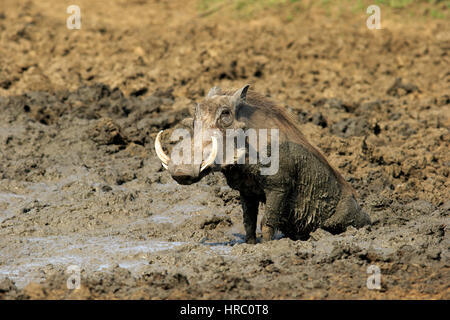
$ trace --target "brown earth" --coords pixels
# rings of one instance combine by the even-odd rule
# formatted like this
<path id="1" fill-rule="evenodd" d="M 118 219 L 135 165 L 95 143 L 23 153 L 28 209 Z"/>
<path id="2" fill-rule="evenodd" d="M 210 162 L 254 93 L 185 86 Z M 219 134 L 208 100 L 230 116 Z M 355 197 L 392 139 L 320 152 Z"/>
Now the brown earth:
<path id="1" fill-rule="evenodd" d="M 301 2 L 273 8 L 242 17 L 227 5 L 216 12 L 200 13 L 195 1 L 164 0 L 100 1 L 77 0 L 82 16 L 82 30 L 66 29 L 66 3 L 59 1 L 2 1 L 0 9 L 0 270 L 0 299 L 118 298 L 171 299 L 248 299 L 450 299 L 450 259 L 448 229 L 450 206 L 450 21 L 423 17 L 428 7 L 414 6 L 415 16 L 382 7 L 382 30 L 367 30 L 365 8 L 358 11 L 344 6 L 330 11 Z M 294 241 L 284 238 L 255 246 L 243 243 L 244 233 L 238 194 L 227 187 L 221 174 L 212 175 L 191 186 L 178 186 L 161 167 L 152 147 L 158 130 L 172 128 L 189 113 L 193 103 L 212 86 L 239 87 L 250 82 L 254 89 L 270 96 L 297 115 L 303 131 L 327 156 L 359 193 L 361 205 L 369 212 L 374 225 L 334 236 L 320 229 L 306 241 Z M 68 268 L 71 264 L 81 267 L 81 289 L 67 290 Z M 381 290 L 367 289 L 368 266 L 377 265 L 381 271 Z"/>

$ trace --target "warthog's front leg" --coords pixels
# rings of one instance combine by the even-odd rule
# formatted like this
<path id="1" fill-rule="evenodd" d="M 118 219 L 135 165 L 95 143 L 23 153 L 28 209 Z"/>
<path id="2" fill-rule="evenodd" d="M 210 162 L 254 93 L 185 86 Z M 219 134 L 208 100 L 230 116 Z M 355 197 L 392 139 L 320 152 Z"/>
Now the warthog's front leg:
<path id="1" fill-rule="evenodd" d="M 246 243 L 252 244 L 256 244 L 256 234 L 257 218 L 259 202 L 256 197 L 246 196 L 241 193 L 240 197 L 243 210 L 243 220 L 246 233 Z"/>
<path id="2" fill-rule="evenodd" d="M 266 192 L 266 202 L 265 213 L 264 218 L 262 222 L 262 238 L 264 242 L 272 240 L 274 236 L 275 232 L 279 227 L 279 219 L 282 214 L 285 203 L 285 192 L 279 191 L 274 191 L 270 190 L 272 191 Z"/>

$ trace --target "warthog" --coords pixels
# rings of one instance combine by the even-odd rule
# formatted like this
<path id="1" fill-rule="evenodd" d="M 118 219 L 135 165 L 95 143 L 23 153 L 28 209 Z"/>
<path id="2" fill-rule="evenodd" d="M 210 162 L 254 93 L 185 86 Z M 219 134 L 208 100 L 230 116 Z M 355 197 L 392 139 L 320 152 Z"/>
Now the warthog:
<path id="1" fill-rule="evenodd" d="M 358 228 L 370 223 L 369 216 L 360 208 L 355 199 L 355 192 L 339 173 L 331 166 L 320 152 L 309 143 L 296 125 L 294 119 L 285 111 L 267 98 L 253 91 L 248 91 L 249 84 L 238 90 L 223 90 L 214 86 L 203 101 L 197 105 L 193 119 L 185 119 L 184 123 L 192 129 L 200 124 L 203 130 L 214 129 L 213 138 L 199 141 L 191 141 L 194 148 L 208 149 L 210 152 L 201 153 L 201 161 L 184 163 L 175 163 L 162 149 L 159 133 L 155 141 L 155 149 L 164 166 L 178 183 L 183 184 L 195 183 L 212 171 L 222 171 L 230 187 L 239 191 L 242 208 L 247 243 L 256 243 L 256 231 L 259 203 L 265 203 L 265 213 L 261 221 L 262 239 L 266 241 L 273 239 L 274 231 L 279 230 L 291 239 L 307 239 L 310 233 L 320 227 L 334 234 L 345 231 L 346 227 L 353 226 Z M 224 141 L 230 129 L 237 131 L 269 129 L 278 129 L 277 149 L 274 154 L 278 157 L 278 169 L 272 174 L 262 174 L 262 169 L 267 168 L 267 164 L 244 161 L 237 162 L 237 158 L 242 159 L 242 155 L 233 158 L 232 162 L 215 161 L 217 156 L 224 148 L 225 144 L 220 145 L 217 141 Z M 254 139 L 250 139 L 250 135 L 246 135 L 244 155 L 248 161 L 251 150 L 261 157 L 261 150 Z M 272 147 L 273 141 L 266 137 L 268 147 Z"/>

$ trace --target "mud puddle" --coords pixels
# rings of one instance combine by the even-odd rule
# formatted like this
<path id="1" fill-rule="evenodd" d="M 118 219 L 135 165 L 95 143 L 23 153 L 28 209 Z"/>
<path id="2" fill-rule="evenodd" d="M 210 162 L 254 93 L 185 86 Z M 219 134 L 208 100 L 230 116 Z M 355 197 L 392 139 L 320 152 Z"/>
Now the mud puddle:
<path id="1" fill-rule="evenodd" d="M 38 275 L 47 267 L 66 269 L 70 266 L 77 266 L 87 272 L 102 271 L 109 269 L 116 265 L 134 272 L 141 266 L 148 264 L 148 255 L 157 251 L 170 250 L 185 243 L 153 240 L 145 241 L 131 241 L 117 237 L 82 237 L 75 235 L 73 236 L 57 236 L 41 238 L 34 237 L 15 239 L 10 240 L 20 242 L 21 246 L 11 254 L 11 250 L 0 250 L 3 262 L 0 266 L 0 274 L 13 280 L 18 288 L 22 288 L 32 281 L 42 282 L 46 280 Z"/>
<path id="2" fill-rule="evenodd" d="M 162 225 L 182 225 L 183 221 L 191 219 L 193 215 L 199 217 L 199 212 L 206 210 L 206 206 L 194 203 L 204 200 L 208 193 L 200 193 L 188 199 L 179 201 L 169 206 L 163 201 L 153 201 L 152 212 L 148 217 L 135 219 L 124 226 L 117 226 L 104 231 L 104 235 L 90 235 L 94 232 L 87 231 L 76 233 L 54 235 L 10 237 L 9 241 L 14 246 L 0 247 L 0 276 L 9 278 L 14 281 L 17 288 L 21 289 L 31 282 L 42 283 L 46 281 L 45 271 L 50 269 L 65 270 L 70 266 L 76 266 L 88 274 L 97 271 L 107 272 L 114 267 L 119 267 L 131 271 L 134 275 L 143 267 L 149 264 L 149 257 L 156 252 L 163 251 L 168 254 L 176 248 L 183 245 L 194 245 L 199 243 L 194 241 L 172 241 L 153 239 L 139 240 L 131 239 L 126 235 L 121 235 L 123 229 L 136 227 L 145 228 L 150 224 L 157 228 Z M 16 216 L 20 218 L 25 216 L 37 208 L 39 211 L 48 207 L 58 206 L 62 213 L 68 208 L 73 207 L 75 203 L 73 185 L 82 186 L 87 189 L 101 189 L 104 185 L 91 177 L 88 169 L 81 167 L 60 167 L 59 171 L 69 175 L 58 180 L 35 183 L 23 183 L 20 187 L 21 194 L 6 192 L 0 193 L 0 204 L 6 207 L 0 217 L 0 223 Z M 230 246 L 244 241 L 239 239 L 227 242 L 208 242 L 208 238 L 204 237 L 200 243 L 211 250 L 210 254 L 228 255 L 232 252 Z M 180 187 L 173 182 L 154 186 L 158 190 L 172 193 Z M 133 191 L 119 184 L 107 190 L 112 193 L 128 194 Z M 11 189 L 20 189 L 16 187 Z"/>

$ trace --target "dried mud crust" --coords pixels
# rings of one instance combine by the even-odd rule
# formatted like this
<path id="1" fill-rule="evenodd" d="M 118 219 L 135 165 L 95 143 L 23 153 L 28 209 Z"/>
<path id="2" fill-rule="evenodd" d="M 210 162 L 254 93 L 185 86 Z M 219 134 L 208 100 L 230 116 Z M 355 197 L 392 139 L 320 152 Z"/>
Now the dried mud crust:
<path id="1" fill-rule="evenodd" d="M 0 299 L 32 298 L 143 298 L 147 299 L 296 298 L 434 298 L 449 299 L 449 222 L 450 109 L 448 55 L 450 49 L 446 21 L 403 25 L 393 22 L 378 34 L 355 26 L 359 18 L 349 15 L 347 24 L 330 24 L 327 17 L 316 12 L 289 23 L 270 15 L 246 22 L 222 18 L 197 18 L 195 10 L 188 9 L 182 14 L 175 10 L 178 2 L 113 2 L 108 16 L 100 16 L 101 6 L 80 1 L 92 18 L 85 20 L 83 32 L 71 32 L 59 25 L 65 22 L 65 8 L 32 2 L 20 6 L 9 0 L 0 10 L 0 39 L 5 53 L 0 56 L 0 274 Z M 221 174 L 210 175 L 193 186 L 178 186 L 162 168 L 152 148 L 157 131 L 174 127 L 189 113 L 194 101 L 213 85 L 238 87 L 250 81 L 258 92 L 269 94 L 297 116 L 302 129 L 313 144 L 317 145 L 359 193 L 359 202 L 369 214 L 374 225 L 357 230 L 352 228 L 337 236 L 318 229 L 306 242 L 283 239 L 251 246 L 243 243 L 244 233 L 238 194 L 227 187 Z M 68 290 L 66 267 L 75 263 L 81 266 L 81 290 Z M 380 266 L 382 287 L 380 291 L 366 289 L 368 265 Z"/>

